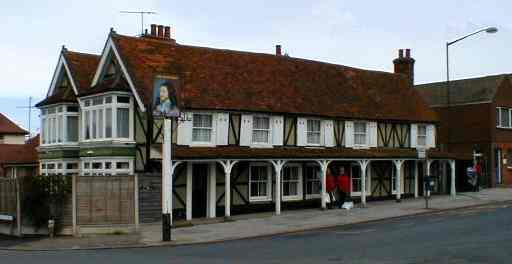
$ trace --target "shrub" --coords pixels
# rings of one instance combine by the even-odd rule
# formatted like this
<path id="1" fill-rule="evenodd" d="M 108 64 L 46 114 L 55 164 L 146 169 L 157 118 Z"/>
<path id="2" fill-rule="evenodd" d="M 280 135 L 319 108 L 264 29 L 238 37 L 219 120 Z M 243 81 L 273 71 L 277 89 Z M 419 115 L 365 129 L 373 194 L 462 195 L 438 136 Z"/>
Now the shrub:
<path id="1" fill-rule="evenodd" d="M 64 203 L 68 199 L 72 192 L 72 177 L 68 176 L 54 175 L 56 176 L 47 176 L 25 177 L 22 182 L 23 197 L 22 206 L 22 215 L 28 219 L 33 226 L 37 229 L 47 225 L 50 218 L 56 220 L 56 229 L 60 227 L 59 220 L 62 219 Z"/>

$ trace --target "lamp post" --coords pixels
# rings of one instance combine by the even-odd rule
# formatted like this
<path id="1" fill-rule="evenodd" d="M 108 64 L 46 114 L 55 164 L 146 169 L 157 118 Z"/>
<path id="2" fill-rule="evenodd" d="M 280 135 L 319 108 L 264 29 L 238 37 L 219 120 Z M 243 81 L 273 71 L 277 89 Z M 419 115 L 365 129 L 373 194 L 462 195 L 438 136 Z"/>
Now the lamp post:
<path id="1" fill-rule="evenodd" d="M 469 34 L 454 40 L 446 43 L 446 75 L 447 81 L 446 79 L 447 93 L 447 107 L 449 108 L 450 106 L 450 87 L 449 66 L 449 46 L 469 37 L 477 34 L 482 32 L 491 33 L 495 33 L 499 30 L 495 27 L 488 27 L 481 29 Z M 450 134 L 450 130 L 448 127 L 447 131 L 448 135 L 447 140 L 447 150 L 449 150 L 449 148 L 451 140 Z M 450 113 L 449 109 L 447 113 Z"/>

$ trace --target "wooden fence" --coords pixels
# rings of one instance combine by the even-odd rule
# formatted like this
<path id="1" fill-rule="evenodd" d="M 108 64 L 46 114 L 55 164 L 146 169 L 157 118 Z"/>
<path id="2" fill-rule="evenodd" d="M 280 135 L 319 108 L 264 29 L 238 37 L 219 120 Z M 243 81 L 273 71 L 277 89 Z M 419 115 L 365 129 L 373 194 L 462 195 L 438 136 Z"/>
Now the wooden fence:
<path id="1" fill-rule="evenodd" d="M 17 187 L 17 180 L 15 179 L 4 178 L 0 178 L 0 215 L 8 215 L 15 216 L 17 212 L 17 197 L 16 193 Z"/>
<path id="2" fill-rule="evenodd" d="M 135 214 L 136 216 L 136 199 L 135 188 L 136 180 L 134 176 L 80 176 L 76 178 L 76 188 L 75 192 L 76 198 L 76 220 L 78 225 L 104 225 L 127 224 L 136 224 Z"/>
<path id="3" fill-rule="evenodd" d="M 145 173 L 138 175 L 139 188 L 139 216 L 141 223 L 151 223 L 158 222 L 162 220 L 162 205 L 161 198 L 162 178 L 161 173 Z"/>

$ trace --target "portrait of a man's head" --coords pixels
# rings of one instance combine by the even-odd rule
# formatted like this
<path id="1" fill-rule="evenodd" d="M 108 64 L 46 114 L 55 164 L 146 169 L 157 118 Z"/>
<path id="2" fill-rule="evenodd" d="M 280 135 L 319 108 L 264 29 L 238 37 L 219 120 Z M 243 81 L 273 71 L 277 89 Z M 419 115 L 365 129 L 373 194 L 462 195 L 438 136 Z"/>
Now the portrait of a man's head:
<path id="1" fill-rule="evenodd" d="M 154 85 L 153 102 L 153 112 L 155 116 L 170 117 L 174 117 L 179 116 L 179 111 L 177 107 L 176 92 L 178 84 L 178 78 L 164 78 L 160 77 L 155 79 Z"/>

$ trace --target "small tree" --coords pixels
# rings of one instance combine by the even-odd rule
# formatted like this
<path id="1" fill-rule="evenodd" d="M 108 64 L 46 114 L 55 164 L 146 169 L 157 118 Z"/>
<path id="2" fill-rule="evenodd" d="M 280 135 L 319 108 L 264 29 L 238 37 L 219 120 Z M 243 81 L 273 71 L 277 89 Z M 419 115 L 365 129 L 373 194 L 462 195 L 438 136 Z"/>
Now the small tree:
<path id="1" fill-rule="evenodd" d="M 53 175 L 51 176 L 45 176 L 27 177 L 23 178 L 23 207 L 22 205 L 23 214 L 31 223 L 36 229 L 38 229 L 48 224 L 48 220 L 57 220 L 57 228 L 61 227 L 60 223 L 59 223 L 62 218 L 64 204 L 69 197 L 72 191 L 72 176 Z"/>

